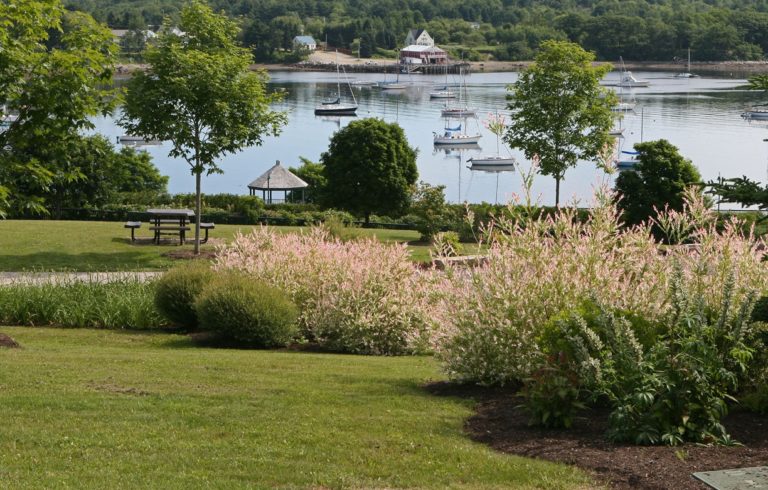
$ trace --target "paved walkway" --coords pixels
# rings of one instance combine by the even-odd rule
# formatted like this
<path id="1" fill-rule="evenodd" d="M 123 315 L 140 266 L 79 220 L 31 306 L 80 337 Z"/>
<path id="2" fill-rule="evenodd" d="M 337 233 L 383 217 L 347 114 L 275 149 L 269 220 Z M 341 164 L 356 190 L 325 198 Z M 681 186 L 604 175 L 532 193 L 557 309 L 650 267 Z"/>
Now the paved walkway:
<path id="1" fill-rule="evenodd" d="M 63 283 L 73 281 L 94 282 L 105 283 L 128 279 L 135 279 L 141 281 L 145 281 L 158 276 L 163 272 L 74 272 L 70 273 L 62 272 L 0 272 L 0 285 L 6 285 L 19 283 L 24 284 Z"/>

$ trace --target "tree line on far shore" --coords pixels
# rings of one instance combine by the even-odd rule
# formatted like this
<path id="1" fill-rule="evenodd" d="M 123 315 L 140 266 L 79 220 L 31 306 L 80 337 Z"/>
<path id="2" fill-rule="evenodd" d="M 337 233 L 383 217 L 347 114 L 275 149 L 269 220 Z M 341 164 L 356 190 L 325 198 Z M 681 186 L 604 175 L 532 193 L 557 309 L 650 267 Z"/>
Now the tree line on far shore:
<path id="1" fill-rule="evenodd" d="M 475 0 L 362 0 L 353 2 L 342 0 L 308 0 L 289 2 L 278 0 L 213 0 L 209 3 L 215 11 L 221 10 L 242 21 L 242 43 L 251 48 L 258 62 L 296 60 L 293 37 L 300 34 L 311 35 L 333 47 L 354 50 L 366 58 L 402 47 L 409 29 L 424 28 L 453 56 L 473 60 L 531 60 L 542 41 L 551 39 L 575 42 L 596 54 L 599 60 L 616 60 L 621 56 L 627 60 L 684 61 L 690 48 L 696 61 L 759 60 L 768 52 L 768 1 L 736 0 L 635 0 L 622 2 L 602 0 L 552 0 L 544 2 L 521 0 L 494 2 Z M 165 18 L 177 19 L 184 2 L 180 0 L 66 0 L 68 8 L 86 11 L 113 28 L 140 30 L 160 26 Z"/>

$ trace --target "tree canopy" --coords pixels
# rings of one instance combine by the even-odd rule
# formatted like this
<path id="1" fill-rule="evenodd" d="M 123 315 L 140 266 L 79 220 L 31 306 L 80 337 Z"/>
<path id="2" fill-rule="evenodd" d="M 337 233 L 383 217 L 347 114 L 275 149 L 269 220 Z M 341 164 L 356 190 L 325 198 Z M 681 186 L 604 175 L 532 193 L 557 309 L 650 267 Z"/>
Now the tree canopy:
<path id="1" fill-rule="evenodd" d="M 600 160 L 613 140 L 608 133 L 613 123 L 611 107 L 615 102 L 615 94 L 599 85 L 599 80 L 611 69 L 608 65 L 592 66 L 594 56 L 573 43 L 558 41 L 545 41 L 542 46 L 534 64 L 522 71 L 517 82 L 510 87 L 513 91 L 508 107 L 512 112 L 504 141 L 512 147 L 521 149 L 528 159 L 540 158 L 540 174 L 553 176 L 556 182 L 555 205 L 559 204 L 560 184 L 567 169 L 576 165 L 579 160 Z"/>
<path id="2" fill-rule="evenodd" d="M 622 171 L 617 178 L 615 186 L 620 198 L 618 205 L 622 211 L 625 223 L 631 225 L 641 223 L 666 206 L 674 210 L 682 210 L 684 202 L 684 192 L 686 188 L 701 181 L 701 177 L 695 166 L 688 160 L 679 154 L 678 149 L 666 139 L 635 144 L 634 148 L 638 153 L 638 163 L 631 169 Z"/>
<path id="3" fill-rule="evenodd" d="M 216 161 L 222 156 L 250 146 L 261 145 L 265 136 L 278 134 L 286 121 L 286 114 L 270 110 L 270 104 L 280 99 L 280 95 L 266 91 L 267 74 L 262 71 L 250 71 L 252 57 L 249 51 L 237 45 L 236 40 L 239 30 L 237 24 L 222 14 L 217 14 L 201 2 L 195 1 L 182 9 L 179 27 L 183 34 L 175 35 L 167 25 L 156 44 L 148 48 L 143 57 L 149 66 L 146 71 L 136 73 L 128 84 L 125 104 L 120 123 L 131 134 L 151 139 L 171 141 L 172 146 L 169 155 L 187 162 L 195 178 L 196 196 L 196 215 L 200 216 L 201 175 L 222 172 Z M 195 221 L 195 253 L 199 252 L 199 220 Z"/>
<path id="4" fill-rule="evenodd" d="M 354 42 L 359 39 L 361 56 L 367 57 L 379 51 L 401 47 L 409 29 L 424 28 L 457 59 L 463 54 L 465 59 L 531 60 L 542 41 L 553 39 L 575 41 L 596 54 L 599 60 L 616 61 L 620 55 L 629 60 L 683 61 L 689 47 L 696 61 L 760 59 L 768 52 L 768 2 L 764 0 L 644 0 L 620 1 L 592 0 L 553 0 L 534 2 L 523 0 L 488 1 L 479 0 L 303 0 L 288 2 L 281 0 L 211 0 L 211 5 L 243 19 L 244 39 L 260 61 L 278 61 L 285 56 L 286 41 L 298 32 L 314 36 L 317 41 L 327 40 L 332 47 L 351 49 Z M 165 16 L 177 19 L 184 1 L 177 0 L 66 0 L 69 6 L 87 11 L 114 28 L 131 29 L 161 25 Z"/>
<path id="5" fill-rule="evenodd" d="M 0 132 L 0 213 L 10 208 L 20 211 L 46 213 L 43 196 L 56 180 L 72 182 L 83 179 L 84 175 L 71 160 L 72 150 L 78 147 L 80 140 L 79 131 L 93 127 L 90 117 L 111 111 L 115 103 L 115 93 L 111 81 L 117 48 L 109 31 L 84 13 L 65 11 L 58 0 L 16 0 L 0 3 L 0 110 L 6 125 Z"/>
<path id="6" fill-rule="evenodd" d="M 413 189 L 418 177 L 416 162 L 416 150 L 410 146 L 401 127 L 394 123 L 387 123 L 379 119 L 369 118 L 354 121 L 333 135 L 328 151 L 321 155 L 326 181 L 325 198 L 329 206 L 339 208 L 364 217 L 367 224 L 372 213 L 389 214 L 399 214 L 407 209 Z"/>

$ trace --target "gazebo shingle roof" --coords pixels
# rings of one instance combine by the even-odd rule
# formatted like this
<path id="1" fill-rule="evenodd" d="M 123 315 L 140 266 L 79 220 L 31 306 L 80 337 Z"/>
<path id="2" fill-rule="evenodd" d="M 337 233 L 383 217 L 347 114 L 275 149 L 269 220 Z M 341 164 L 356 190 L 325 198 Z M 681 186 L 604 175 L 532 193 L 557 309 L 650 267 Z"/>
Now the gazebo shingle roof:
<path id="1" fill-rule="evenodd" d="M 263 190 L 286 190 L 306 188 L 309 184 L 290 172 L 289 170 L 281 166 L 280 161 L 277 161 L 275 165 L 262 175 L 248 185 L 248 189 Z"/>

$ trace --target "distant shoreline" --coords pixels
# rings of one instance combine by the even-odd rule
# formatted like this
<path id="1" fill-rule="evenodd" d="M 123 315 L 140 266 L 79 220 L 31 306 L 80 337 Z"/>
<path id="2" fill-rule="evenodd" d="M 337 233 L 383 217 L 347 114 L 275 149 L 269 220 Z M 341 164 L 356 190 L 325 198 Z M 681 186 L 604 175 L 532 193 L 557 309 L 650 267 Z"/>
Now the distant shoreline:
<path id="1" fill-rule="evenodd" d="M 768 61 L 723 61 L 719 62 L 691 62 L 691 72 L 724 76 L 746 76 L 757 74 L 768 73 Z M 251 69 L 263 69 L 269 72 L 287 71 L 298 72 L 327 72 L 336 70 L 336 65 L 331 62 L 318 60 L 292 64 L 252 64 Z M 383 73 L 392 71 L 395 60 L 377 59 L 367 60 L 348 57 L 340 61 L 340 65 L 353 72 Z M 486 61 L 465 63 L 471 73 L 516 72 L 522 70 L 532 62 L 510 61 Z M 686 70 L 686 62 L 637 62 L 625 61 L 626 69 L 640 71 L 654 71 L 681 72 Z M 135 64 L 119 64 L 116 78 L 123 78 L 129 76 L 132 71 L 143 69 L 143 65 Z M 616 70 L 618 63 L 611 63 Z"/>

